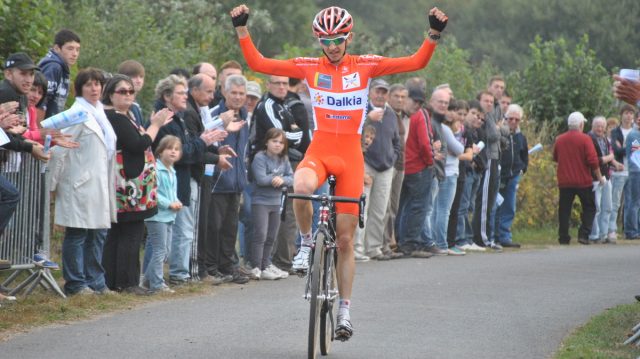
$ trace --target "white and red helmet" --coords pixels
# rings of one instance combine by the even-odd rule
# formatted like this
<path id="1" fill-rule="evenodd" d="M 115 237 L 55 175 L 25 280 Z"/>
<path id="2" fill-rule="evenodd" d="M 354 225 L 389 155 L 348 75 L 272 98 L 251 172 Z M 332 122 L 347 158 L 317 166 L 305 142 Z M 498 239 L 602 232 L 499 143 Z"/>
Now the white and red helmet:
<path id="1" fill-rule="evenodd" d="M 353 19 L 347 10 L 336 6 L 332 6 L 324 9 L 317 13 L 313 21 L 312 27 L 314 34 L 318 37 L 340 34 L 346 34 L 350 32 L 353 26 Z"/>

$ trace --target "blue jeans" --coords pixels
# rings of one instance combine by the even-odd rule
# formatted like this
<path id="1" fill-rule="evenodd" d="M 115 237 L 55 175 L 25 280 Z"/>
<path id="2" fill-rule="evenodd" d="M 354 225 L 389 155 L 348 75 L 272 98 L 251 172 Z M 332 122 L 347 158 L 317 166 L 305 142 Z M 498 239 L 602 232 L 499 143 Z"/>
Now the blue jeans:
<path id="1" fill-rule="evenodd" d="M 163 277 L 164 273 L 163 268 L 164 262 L 167 256 L 169 242 L 172 237 L 172 230 L 173 222 L 166 223 L 151 221 L 145 222 L 147 230 L 147 238 L 145 247 L 145 251 L 143 263 L 143 269 L 144 279 L 148 284 L 149 289 L 153 290 L 157 290 L 161 288 L 165 282 Z"/>
<path id="2" fill-rule="evenodd" d="M 104 270 L 101 263 L 102 259 L 103 248 L 108 229 L 88 229 L 67 227 L 62 245 L 63 276 L 65 280 L 64 288 L 66 293 L 71 294 L 77 293 L 87 287 L 99 292 L 103 291 L 106 287 L 105 283 Z"/>
<path id="3" fill-rule="evenodd" d="M 471 222 L 468 215 L 473 211 L 475 204 L 475 196 L 479 183 L 480 176 L 474 171 L 468 171 L 466 175 L 458 213 L 458 223 L 456 239 L 456 245 L 460 246 L 465 244 L 469 244 L 473 243 L 473 230 L 471 226 Z"/>
<path id="4" fill-rule="evenodd" d="M 503 178 L 500 180 L 504 182 L 504 186 L 500 191 L 500 193 L 503 198 L 503 202 L 498 208 L 496 214 L 496 234 L 495 236 L 498 243 L 507 244 L 512 243 L 512 235 L 511 228 L 515 216 L 516 206 L 516 195 L 521 175 L 517 175 L 510 178 Z"/>
<path id="5" fill-rule="evenodd" d="M 17 207 L 18 203 L 20 199 L 20 194 L 17 188 L 3 176 L 0 174 L 0 236 L 11 219 Z"/>
<path id="6" fill-rule="evenodd" d="M 626 238 L 636 238 L 640 237 L 639 219 L 640 203 L 640 172 L 630 172 L 627 185 L 628 191 L 627 189 L 628 194 L 625 198 L 626 205 L 625 206 L 626 213 L 624 217 L 624 229 Z"/>
<path id="7" fill-rule="evenodd" d="M 198 208 L 199 194 L 198 184 L 191 178 L 191 206 L 185 206 L 178 212 L 173 226 L 169 258 L 169 275 L 170 279 L 179 280 L 185 280 L 190 278 L 189 266 L 191 247 L 195 236 L 194 229 L 195 224 L 194 209 Z"/>
<path id="8" fill-rule="evenodd" d="M 592 230 L 589 239 L 595 241 L 601 239 L 606 239 L 608 232 L 609 226 L 608 222 L 611 216 L 611 195 L 612 185 L 610 181 L 607 181 L 604 186 L 596 185 L 595 195 L 596 213 L 592 227 Z"/>
<path id="9" fill-rule="evenodd" d="M 441 249 L 446 250 L 448 249 L 447 236 L 447 231 L 450 212 L 454 198 L 457 185 L 458 174 L 453 174 L 455 175 L 446 176 L 444 180 L 439 181 L 438 191 L 435 198 L 431 220 L 432 226 L 431 230 L 432 236 L 432 240 L 429 246 L 436 246 Z"/>
<path id="10" fill-rule="evenodd" d="M 611 201 L 612 205 L 608 225 L 609 226 L 608 233 L 617 233 L 617 222 L 618 214 L 622 199 L 623 194 L 625 193 L 625 189 L 628 178 L 628 175 L 617 175 L 615 174 L 611 176 L 611 183 L 612 187 L 611 192 Z M 625 201 L 626 206 L 627 201 Z"/>
<path id="11" fill-rule="evenodd" d="M 432 166 L 416 173 L 405 175 L 402 185 L 398 210 L 395 223 L 395 228 L 399 248 L 405 252 L 409 252 L 427 245 L 422 240 L 420 234 L 424 224 L 426 212 L 431 205 L 431 185 L 434 180 L 434 170 Z"/>
<path id="12" fill-rule="evenodd" d="M 428 247 L 433 245 L 433 233 L 432 229 L 433 225 L 432 221 L 435 198 L 438 192 L 439 186 L 439 181 L 435 175 L 434 171 L 434 177 L 431 183 L 430 191 L 425 201 L 425 205 L 426 209 L 425 213 L 425 217 L 420 235 L 422 246 Z"/>

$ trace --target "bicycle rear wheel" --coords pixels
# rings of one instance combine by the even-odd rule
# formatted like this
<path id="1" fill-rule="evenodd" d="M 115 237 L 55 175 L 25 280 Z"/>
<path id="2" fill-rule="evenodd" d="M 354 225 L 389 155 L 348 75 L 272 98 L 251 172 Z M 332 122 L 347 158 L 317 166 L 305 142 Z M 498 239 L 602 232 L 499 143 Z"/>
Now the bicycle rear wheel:
<path id="1" fill-rule="evenodd" d="M 324 247 L 324 236 L 320 233 L 316 236 L 313 257 L 313 262 L 309 271 L 311 278 L 310 315 L 309 320 L 308 347 L 308 359 L 315 359 L 317 355 L 317 344 L 319 337 L 319 327 L 320 321 L 319 319 L 323 303 L 323 299 L 321 287 L 324 280 L 323 281 L 324 264 L 325 260 L 324 256 L 325 252 Z"/>
<path id="2" fill-rule="evenodd" d="M 326 355 L 329 353 L 334 337 L 336 310 L 335 300 L 338 294 L 335 261 L 335 249 L 328 250 L 324 263 L 323 293 L 325 294 L 326 298 L 323 304 L 320 316 L 320 351 L 322 355 Z"/>

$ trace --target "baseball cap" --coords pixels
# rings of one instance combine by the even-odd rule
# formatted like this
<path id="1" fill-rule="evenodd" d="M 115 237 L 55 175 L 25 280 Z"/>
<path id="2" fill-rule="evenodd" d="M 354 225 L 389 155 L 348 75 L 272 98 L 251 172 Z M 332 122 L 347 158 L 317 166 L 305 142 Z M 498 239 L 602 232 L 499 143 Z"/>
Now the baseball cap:
<path id="1" fill-rule="evenodd" d="M 583 114 L 580 112 L 574 112 L 569 115 L 567 122 L 569 127 L 570 126 L 577 126 L 587 121 Z"/>
<path id="2" fill-rule="evenodd" d="M 426 96 L 424 92 L 421 89 L 417 88 L 410 88 L 409 90 L 408 97 L 417 102 L 421 102 L 422 103 L 426 102 Z"/>
<path id="3" fill-rule="evenodd" d="M 373 81 L 371 85 L 371 89 L 379 88 L 383 88 L 388 91 L 390 87 L 390 86 L 388 82 L 382 79 L 377 79 Z"/>
<path id="4" fill-rule="evenodd" d="M 26 54 L 22 52 L 20 52 L 9 55 L 4 64 L 4 69 L 17 68 L 23 70 L 40 70 L 38 66 L 36 66 L 30 57 Z"/>
<path id="5" fill-rule="evenodd" d="M 257 82 L 253 81 L 248 81 L 246 85 L 246 88 L 247 96 L 253 96 L 261 99 L 262 93 L 260 86 Z"/>

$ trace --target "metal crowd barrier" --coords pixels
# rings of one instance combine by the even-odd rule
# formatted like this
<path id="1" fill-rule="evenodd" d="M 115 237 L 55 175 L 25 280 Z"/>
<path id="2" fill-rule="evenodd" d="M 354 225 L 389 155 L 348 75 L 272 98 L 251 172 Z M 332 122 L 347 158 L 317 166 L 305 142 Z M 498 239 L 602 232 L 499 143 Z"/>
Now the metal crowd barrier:
<path id="1" fill-rule="evenodd" d="M 21 196 L 15 214 L 0 238 L 0 258 L 10 260 L 12 264 L 10 276 L 0 284 L 0 290 L 15 295 L 26 289 L 25 295 L 32 293 L 35 288 L 39 286 L 46 290 L 52 290 L 64 298 L 65 296 L 48 269 L 34 264 L 32 259 L 38 248 L 49 254 L 50 244 L 50 196 L 43 163 L 35 159 L 30 154 L 21 154 L 11 151 L 0 150 L 0 156 L 9 157 L 0 164 L 0 173 L 19 189 Z M 27 278 L 19 282 L 22 273 L 27 273 Z"/>

